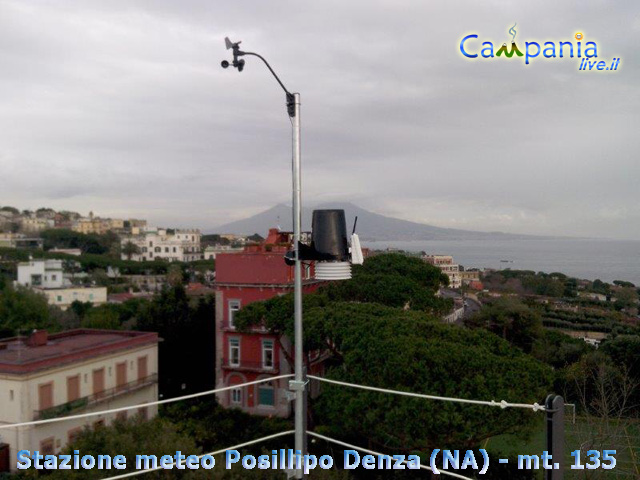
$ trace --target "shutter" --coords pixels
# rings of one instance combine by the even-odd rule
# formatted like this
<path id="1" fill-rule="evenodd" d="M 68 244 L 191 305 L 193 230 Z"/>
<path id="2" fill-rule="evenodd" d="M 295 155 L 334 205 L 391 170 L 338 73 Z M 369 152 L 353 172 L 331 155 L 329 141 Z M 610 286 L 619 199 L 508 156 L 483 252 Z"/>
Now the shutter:
<path id="1" fill-rule="evenodd" d="M 80 398 L 80 375 L 74 375 L 76 376 L 67 377 L 67 402 L 71 402 L 79 398 Z"/>

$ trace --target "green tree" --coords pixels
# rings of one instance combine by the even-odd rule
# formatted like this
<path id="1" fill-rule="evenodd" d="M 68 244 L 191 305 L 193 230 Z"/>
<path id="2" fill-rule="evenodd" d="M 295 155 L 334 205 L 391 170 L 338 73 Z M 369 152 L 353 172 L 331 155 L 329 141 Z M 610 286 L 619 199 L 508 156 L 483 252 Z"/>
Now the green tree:
<path id="1" fill-rule="evenodd" d="M 131 259 L 133 255 L 137 255 L 141 253 L 140 248 L 135 244 L 130 241 L 127 241 L 122 247 L 122 248 L 121 252 L 126 256 L 128 260 L 132 260 Z"/>
<path id="2" fill-rule="evenodd" d="M 470 330 L 440 323 L 416 298 L 423 298 L 426 305 L 433 305 L 436 290 L 442 281 L 441 272 L 432 270 L 419 259 L 412 259 L 398 255 L 382 255 L 368 260 L 362 268 L 355 269 L 353 280 L 336 284 L 303 298 L 305 315 L 304 348 L 306 352 L 321 351 L 326 355 L 326 376 L 332 379 L 392 389 L 463 398 L 540 403 L 551 390 L 552 370 L 498 337 L 482 329 Z M 533 424 L 535 417 L 531 412 L 445 403 L 375 393 L 323 384 L 321 396 L 309 406 L 318 429 L 342 439 L 384 450 L 409 452 L 436 446 L 464 447 L 477 445 L 482 440 L 501 433 L 522 432 Z M 241 330 L 261 325 L 279 337 L 293 338 L 293 307 L 290 295 L 250 304 L 238 313 L 234 324 Z M 358 284 L 367 282 L 375 288 L 374 294 L 358 288 Z M 515 324 L 526 331 L 524 320 Z"/>
<path id="3" fill-rule="evenodd" d="M 557 369 L 561 369 L 571 365 L 580 360 L 582 356 L 595 349 L 580 339 L 573 338 L 557 330 L 543 330 L 540 336 L 533 345 L 531 355 L 535 358 Z"/>
<path id="4" fill-rule="evenodd" d="M 615 292 L 616 302 L 615 300 L 616 307 L 621 308 L 628 308 L 633 306 L 637 304 L 638 300 L 638 295 L 634 287 L 624 287 L 619 289 Z"/>
<path id="5" fill-rule="evenodd" d="M 83 455 L 92 455 L 96 458 L 100 455 L 124 455 L 127 460 L 125 470 L 99 470 L 95 468 L 90 470 L 83 469 L 77 470 L 57 470 L 47 471 L 46 480 L 66 480 L 70 479 L 87 480 L 105 478 L 124 473 L 136 471 L 135 466 L 135 459 L 137 454 L 155 455 L 159 458 L 164 455 L 175 455 L 176 451 L 181 451 L 184 455 L 201 454 L 201 450 L 189 436 L 180 433 L 176 425 L 166 419 L 156 418 L 147 422 L 137 418 L 126 421 L 117 421 L 109 426 L 103 426 L 92 429 L 85 429 L 72 444 L 65 447 L 65 453 L 71 453 L 75 450 L 79 450 Z M 145 478 L 166 480 L 179 479 L 203 479 L 210 478 L 210 470 L 189 470 L 165 469 L 155 472 L 145 473 Z M 30 469 L 23 473 L 24 478 L 34 478 L 39 477 L 39 470 Z"/>
<path id="6" fill-rule="evenodd" d="M 175 287 L 183 284 L 185 275 L 183 270 L 180 265 L 173 264 L 169 266 L 167 274 L 167 283 L 172 286 Z"/>
<path id="7" fill-rule="evenodd" d="M 161 410 L 162 416 L 179 425 L 180 431 L 196 441 L 205 451 L 211 451 L 291 429 L 291 420 L 257 416 L 248 414 L 239 409 L 222 408 L 216 401 L 214 396 L 188 400 L 168 405 Z M 289 445 L 294 439 L 285 437 L 272 442 L 281 446 L 273 448 L 284 448 L 284 444 Z M 263 449 L 266 445 L 259 445 L 257 449 Z"/>
<path id="8" fill-rule="evenodd" d="M 0 207 L 0 211 L 4 211 L 12 213 L 14 215 L 19 215 L 20 213 L 20 212 L 17 208 L 9 206 L 2 206 L 4 207 Z"/>
<path id="9" fill-rule="evenodd" d="M 96 269 L 91 272 L 90 278 L 92 282 L 99 286 L 108 286 L 112 283 L 105 269 Z"/>
<path id="10" fill-rule="evenodd" d="M 18 334 L 19 332 L 26 333 L 34 329 L 55 328 L 53 323 L 49 305 L 45 296 L 27 288 L 19 286 L 15 287 L 7 283 L 2 291 L 0 291 L 0 331 L 3 337 Z"/>
<path id="11" fill-rule="evenodd" d="M 375 256 L 366 260 L 364 265 L 354 267 L 352 280 L 331 283 L 322 291 L 330 300 L 375 303 L 391 306 L 427 311 L 439 315 L 448 312 L 451 307 L 451 300 L 436 297 L 435 294 L 441 286 L 448 286 L 448 277 L 437 268 L 426 263 L 419 258 L 398 254 L 386 254 Z"/>
<path id="12" fill-rule="evenodd" d="M 531 352 L 533 345 L 542 336 L 542 321 L 539 313 L 523 303 L 519 299 L 511 297 L 502 297 L 487 305 L 464 323 L 468 326 L 474 328 L 484 328 L 500 336 L 511 343 L 521 348 L 527 353 Z"/>
<path id="13" fill-rule="evenodd" d="M 432 320 L 422 313 L 364 304 L 334 304 L 328 307 L 307 312 L 304 320 L 334 344 L 341 357 L 325 374 L 331 379 L 397 390 L 460 398 L 520 402 L 541 402 L 551 389 L 551 369 L 511 346 L 503 340 L 482 330 L 469 330 Z M 483 440 L 502 433 L 520 432 L 534 425 L 536 417 L 533 412 L 414 399 L 330 385 L 322 386 L 322 393 L 314 407 L 320 429 L 343 438 L 346 434 L 355 439 L 365 439 L 374 447 L 406 452 L 431 448 L 464 448 L 476 446 Z"/>
<path id="14" fill-rule="evenodd" d="M 606 354 L 612 359 L 615 364 L 620 365 L 626 368 L 632 376 L 636 378 L 640 381 L 640 335 L 619 335 L 615 337 L 607 340 L 600 346 L 600 351 Z"/>
<path id="15" fill-rule="evenodd" d="M 113 330 L 121 328 L 118 313 L 108 305 L 93 308 L 88 310 L 81 322 L 81 326 L 85 328 L 91 328 Z"/>
<path id="16" fill-rule="evenodd" d="M 93 307 L 92 302 L 83 302 L 76 300 L 74 300 L 69 307 L 69 311 L 73 312 L 80 320 L 84 319 L 88 311 L 90 311 Z"/>
<path id="17" fill-rule="evenodd" d="M 119 237 L 113 232 L 108 232 L 102 235 L 92 234 L 85 234 L 66 229 L 49 229 L 41 232 L 40 235 L 43 239 L 45 251 L 54 248 L 79 248 L 84 253 L 103 255 L 109 253 L 113 244 L 119 242 Z"/>
<path id="18" fill-rule="evenodd" d="M 592 284 L 591 289 L 593 292 L 602 294 L 606 295 L 610 293 L 610 285 L 604 282 L 599 279 L 595 279 Z"/>
<path id="19" fill-rule="evenodd" d="M 215 350 L 213 346 L 215 337 L 215 305 L 213 297 L 202 299 L 195 305 L 191 304 L 182 285 L 176 285 L 165 289 L 150 302 L 142 305 L 137 318 L 137 329 L 157 332 L 163 340 L 159 347 L 160 390 L 164 398 L 200 391 L 212 386 L 215 382 L 214 361 Z"/>

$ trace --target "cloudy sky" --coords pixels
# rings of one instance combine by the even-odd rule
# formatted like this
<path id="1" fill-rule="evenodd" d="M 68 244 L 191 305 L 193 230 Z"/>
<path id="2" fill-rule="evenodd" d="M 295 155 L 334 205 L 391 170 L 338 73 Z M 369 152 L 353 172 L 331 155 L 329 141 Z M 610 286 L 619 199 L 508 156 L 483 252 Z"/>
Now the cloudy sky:
<path id="1" fill-rule="evenodd" d="M 248 216 L 290 199 L 290 124 L 284 108 L 284 95 L 263 65 L 248 57 L 244 73 L 220 68 L 220 61 L 230 56 L 224 49 L 224 36 L 243 41 L 242 48 L 266 55 L 289 89 L 302 94 L 304 203 L 345 200 L 379 213 L 440 226 L 525 233 L 640 239 L 640 115 L 639 69 L 640 5 L 636 0 L 609 2 L 604 0 L 515 2 L 495 1 L 232 1 L 157 0 L 63 1 L 0 0 L 0 204 L 27 208 L 50 207 L 116 217 L 143 217 L 158 225 L 210 227 Z M 517 45 L 524 50 L 524 41 L 571 40 L 577 31 L 598 44 L 598 59 L 622 58 L 617 72 L 578 72 L 579 59 L 534 59 L 529 67 L 517 58 L 466 59 L 459 53 L 459 41 L 469 32 L 500 45 L 511 38 L 506 31 L 517 21 Z"/>

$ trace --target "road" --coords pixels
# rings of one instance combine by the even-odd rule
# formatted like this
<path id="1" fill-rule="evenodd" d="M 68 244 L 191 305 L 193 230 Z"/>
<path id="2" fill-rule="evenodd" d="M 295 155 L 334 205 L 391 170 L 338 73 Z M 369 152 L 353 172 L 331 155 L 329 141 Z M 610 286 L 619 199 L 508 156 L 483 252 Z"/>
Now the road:
<path id="1" fill-rule="evenodd" d="M 465 319 L 470 317 L 481 309 L 481 305 L 478 301 L 468 296 L 464 296 L 465 305 L 465 309 L 464 316 Z M 440 290 L 440 293 L 443 298 L 462 299 L 462 295 L 458 292 L 454 290 L 444 288 Z"/>

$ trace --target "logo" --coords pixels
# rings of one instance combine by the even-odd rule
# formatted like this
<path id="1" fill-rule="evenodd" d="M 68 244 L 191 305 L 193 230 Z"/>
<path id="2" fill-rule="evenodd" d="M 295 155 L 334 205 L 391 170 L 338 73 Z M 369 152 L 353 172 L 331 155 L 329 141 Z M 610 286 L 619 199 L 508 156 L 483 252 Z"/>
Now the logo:
<path id="1" fill-rule="evenodd" d="M 491 40 L 480 41 L 478 34 L 473 33 L 465 36 L 460 42 L 459 46 L 461 54 L 465 57 L 473 59 L 495 59 L 499 57 L 513 59 L 521 58 L 527 66 L 538 60 L 547 59 L 580 59 L 578 70 L 583 71 L 616 71 L 620 64 L 620 57 L 614 57 L 611 61 L 599 60 L 598 55 L 599 46 L 596 41 L 582 41 L 586 39 L 582 32 L 576 32 L 570 40 L 562 41 L 549 40 L 544 42 L 532 41 L 525 41 L 523 49 L 519 48 L 516 42 L 517 30 L 516 31 L 517 22 L 507 31 L 511 38 L 510 44 L 505 42 L 498 49 Z"/>

